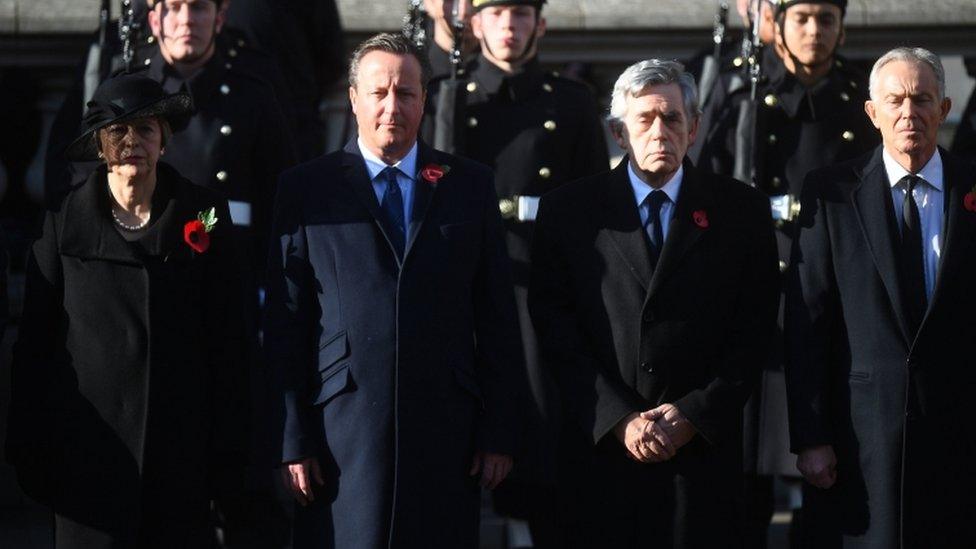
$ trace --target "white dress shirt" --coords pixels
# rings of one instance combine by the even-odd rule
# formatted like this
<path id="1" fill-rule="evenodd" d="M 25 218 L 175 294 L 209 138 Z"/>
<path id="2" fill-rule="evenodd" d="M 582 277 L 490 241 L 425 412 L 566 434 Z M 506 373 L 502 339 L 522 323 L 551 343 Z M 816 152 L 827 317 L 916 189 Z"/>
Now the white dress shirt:
<path id="1" fill-rule="evenodd" d="M 915 175 L 923 181 L 915 185 L 913 196 L 919 209 L 923 246 L 923 258 L 926 294 L 929 301 L 932 297 L 943 243 L 944 193 L 943 163 L 938 149 L 924 167 L 916 174 L 912 174 L 902 166 L 884 149 L 882 155 L 891 190 L 897 226 L 902 227 L 902 207 L 907 191 L 907 183 L 901 182 L 902 178 L 908 175 Z"/>
<path id="2" fill-rule="evenodd" d="M 386 164 L 366 148 L 360 137 L 357 143 L 365 162 L 367 171 L 373 186 L 378 202 L 382 204 L 382 200 L 386 190 L 386 181 L 378 178 L 380 174 L 386 167 L 393 167 L 398 169 L 397 180 L 403 200 L 405 228 L 409 229 L 413 201 L 415 178 L 418 173 L 417 162 L 418 147 L 416 142 L 406 155 L 399 161 L 391 166 Z"/>
<path id="3" fill-rule="evenodd" d="M 663 237 L 666 242 L 670 223 L 679 194 L 683 178 L 683 166 L 681 166 L 668 182 L 660 189 L 667 195 L 669 200 L 664 201 L 661 206 L 660 215 Z M 628 175 L 635 197 L 642 225 L 646 226 L 650 214 L 649 205 L 645 203 L 647 196 L 653 191 L 657 190 L 639 178 L 628 160 Z"/>

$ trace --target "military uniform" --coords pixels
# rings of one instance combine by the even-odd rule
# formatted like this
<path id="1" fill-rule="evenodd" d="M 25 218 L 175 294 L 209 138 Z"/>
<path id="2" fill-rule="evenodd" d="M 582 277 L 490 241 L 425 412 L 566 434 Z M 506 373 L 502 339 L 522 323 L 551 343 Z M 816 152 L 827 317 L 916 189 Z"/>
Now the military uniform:
<path id="1" fill-rule="evenodd" d="M 496 491 L 496 507 L 505 514 L 530 519 L 540 506 L 551 505 L 535 498 L 547 498 L 534 487 L 547 487 L 551 491 L 556 479 L 556 455 L 559 403 L 553 380 L 539 363 L 537 344 L 526 304 L 531 240 L 538 197 L 568 181 L 608 170 L 609 162 L 606 143 L 596 101 L 585 85 L 542 70 L 537 60 L 528 60 L 515 75 L 507 74 L 479 55 L 469 66 L 467 82 L 463 87 L 456 140 L 458 153 L 488 165 L 495 171 L 496 190 L 505 224 L 507 244 L 513 271 L 533 402 L 526 404 L 525 454 L 516 456 L 514 473 Z M 423 130 L 426 139 L 433 133 L 433 105 L 437 104 L 435 91 L 431 98 Z M 436 80 L 429 88 L 436 91 L 439 87 Z"/>
<path id="2" fill-rule="evenodd" d="M 974 90 L 962 115 L 953 140 L 951 152 L 972 161 L 976 161 L 976 90 Z"/>

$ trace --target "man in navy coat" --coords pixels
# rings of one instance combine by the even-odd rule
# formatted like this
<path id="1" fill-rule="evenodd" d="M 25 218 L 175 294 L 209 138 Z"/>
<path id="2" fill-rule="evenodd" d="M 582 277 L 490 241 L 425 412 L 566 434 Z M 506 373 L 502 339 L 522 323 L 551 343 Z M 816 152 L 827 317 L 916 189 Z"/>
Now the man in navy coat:
<path id="1" fill-rule="evenodd" d="M 478 547 L 479 487 L 495 488 L 512 467 L 514 428 L 524 372 L 511 278 L 491 171 L 484 166 L 431 149 L 416 139 L 430 70 L 426 60 L 402 35 L 380 34 L 363 42 L 351 58 L 349 94 L 360 135 L 343 149 L 283 173 L 279 183 L 269 273 L 269 314 L 266 343 L 279 384 L 283 455 L 288 484 L 298 500 L 295 523 L 295 547 Z"/>

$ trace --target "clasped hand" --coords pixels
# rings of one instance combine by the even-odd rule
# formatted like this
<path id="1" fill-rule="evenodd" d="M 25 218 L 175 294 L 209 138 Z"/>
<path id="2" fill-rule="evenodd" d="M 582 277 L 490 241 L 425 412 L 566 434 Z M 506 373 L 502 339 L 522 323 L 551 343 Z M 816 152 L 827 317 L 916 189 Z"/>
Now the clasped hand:
<path id="1" fill-rule="evenodd" d="M 630 414 L 618 423 L 615 429 L 615 434 L 627 450 L 629 457 L 641 463 L 657 463 L 669 460 L 675 456 L 677 451 L 692 439 L 697 431 L 674 404 L 664 404 L 656 408 L 644 412 Z"/>

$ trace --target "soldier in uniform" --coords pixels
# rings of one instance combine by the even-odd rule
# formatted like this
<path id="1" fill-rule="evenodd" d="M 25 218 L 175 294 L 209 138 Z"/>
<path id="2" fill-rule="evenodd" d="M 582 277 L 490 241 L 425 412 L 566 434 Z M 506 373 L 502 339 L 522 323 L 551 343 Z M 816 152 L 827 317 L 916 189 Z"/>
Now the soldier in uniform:
<path id="1" fill-rule="evenodd" d="M 559 546 L 555 524 L 556 447 L 559 436 L 558 398 L 551 376 L 540 363 L 536 341 L 526 304 L 531 236 L 539 197 L 565 182 L 608 170 L 609 162 L 607 148 L 596 101 L 585 85 L 542 70 L 537 59 L 538 43 L 546 28 L 542 12 L 544 0 L 474 0 L 473 31 L 480 43 L 480 52 L 469 68 L 459 109 L 456 152 L 493 167 L 512 267 L 533 402 L 527 406 L 525 452 L 515 460 L 513 475 L 495 491 L 496 509 L 502 514 L 528 520 L 536 548 Z M 430 98 L 424 132 L 426 140 L 433 132 L 433 106 L 437 98 Z M 429 89 L 438 90 L 436 81 Z"/>
<path id="2" fill-rule="evenodd" d="M 953 139 L 951 153 L 967 158 L 972 161 L 976 161 L 976 89 L 974 89 L 965 108 Z M 964 59 L 967 71 L 970 77 L 976 77 L 976 57 Z"/>
<path id="3" fill-rule="evenodd" d="M 427 43 L 428 56 L 431 66 L 433 79 L 450 76 L 452 72 L 452 66 L 451 57 L 455 40 L 452 19 L 454 0 L 424 0 L 424 9 L 430 21 L 430 29 L 427 36 L 433 36 Z M 456 0 L 461 3 L 458 6 L 458 17 L 465 23 L 463 36 L 461 43 L 462 62 L 469 60 L 471 55 L 478 51 L 479 43 L 471 31 L 470 21 L 473 10 L 470 0 Z M 465 70 L 462 65 L 461 76 Z"/>
<path id="4" fill-rule="evenodd" d="M 847 0 L 779 0 L 775 7 L 774 44 L 762 50 L 762 78 L 758 87 L 754 126 L 749 128 L 755 135 L 753 151 L 736 150 L 743 128 L 739 118 L 743 102 L 751 92 L 748 75 L 738 72 L 723 74 L 714 101 L 706 107 L 699 133 L 700 144 L 689 154 L 698 167 L 731 176 L 736 171 L 737 155 L 750 154 L 755 174 L 753 183 L 769 196 L 777 234 L 781 271 L 786 271 L 801 184 L 808 171 L 856 157 L 880 143 L 877 134 L 864 112 L 864 103 L 868 98 L 868 78 L 854 69 L 836 52 L 844 39 L 844 18 Z M 760 387 L 747 405 L 745 425 L 745 480 L 741 522 L 745 547 L 765 547 L 768 524 L 773 512 L 773 475 L 797 475 L 789 448 L 782 345 L 780 341 L 764 370 Z"/>

